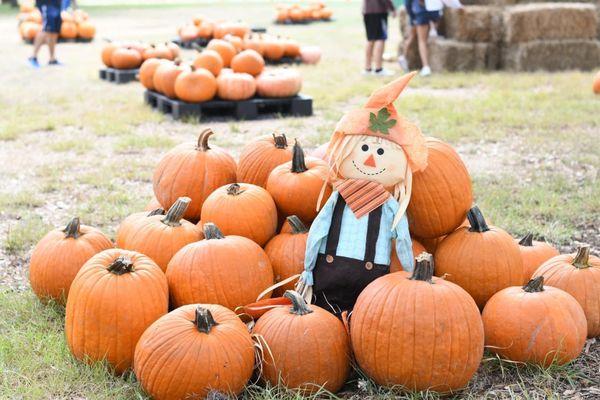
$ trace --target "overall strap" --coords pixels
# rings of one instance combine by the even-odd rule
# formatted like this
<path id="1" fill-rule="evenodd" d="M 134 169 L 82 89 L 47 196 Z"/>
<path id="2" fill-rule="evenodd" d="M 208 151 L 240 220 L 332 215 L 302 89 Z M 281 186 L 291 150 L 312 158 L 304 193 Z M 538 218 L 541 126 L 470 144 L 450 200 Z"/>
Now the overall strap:
<path id="1" fill-rule="evenodd" d="M 333 213 L 330 227 L 326 244 L 326 256 L 335 256 L 337 252 L 337 248 L 339 240 L 343 216 L 344 208 L 345 210 L 346 203 L 342 196 L 338 194 L 338 198 Z"/>
<path id="2" fill-rule="evenodd" d="M 364 261 L 368 263 L 374 263 L 375 256 L 376 252 L 376 247 L 379 234 L 382 214 L 382 206 L 379 206 L 374 210 L 369 213 L 367 233 L 365 250 Z"/>

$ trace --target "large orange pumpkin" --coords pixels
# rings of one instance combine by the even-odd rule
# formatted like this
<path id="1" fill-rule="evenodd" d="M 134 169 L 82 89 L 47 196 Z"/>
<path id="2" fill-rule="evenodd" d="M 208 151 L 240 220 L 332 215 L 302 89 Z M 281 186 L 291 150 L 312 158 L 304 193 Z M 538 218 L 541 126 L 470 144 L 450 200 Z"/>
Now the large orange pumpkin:
<path id="1" fill-rule="evenodd" d="M 84 21 L 77 24 L 77 36 L 84 39 L 93 39 L 95 35 L 96 31 L 96 29 L 94 25 L 88 21 Z"/>
<path id="2" fill-rule="evenodd" d="M 557 288 L 543 285 L 545 279 L 541 276 L 531 280 L 524 287 L 509 287 L 497 293 L 487 302 L 482 315 L 484 325 L 486 346 L 491 351 L 511 361 L 534 363 L 547 367 L 554 363 L 564 364 L 576 358 L 581 352 L 585 343 L 587 330 L 586 317 L 580 305 L 571 295 Z"/>
<path id="3" fill-rule="evenodd" d="M 449 233 L 456 229 L 463 221 L 467 212 L 473 203 L 473 197 L 470 176 L 460 157 L 451 146 L 435 138 L 427 138 L 428 158 L 427 167 L 423 170 L 413 174 L 412 193 L 407 212 L 411 232 L 419 238 L 435 238 Z"/>
<path id="4" fill-rule="evenodd" d="M 271 172 L 267 181 L 266 188 L 272 196 L 282 217 L 296 215 L 304 222 L 311 223 L 318 213 L 317 206 L 328 172 L 327 164 L 322 160 L 310 158 L 305 159 L 304 152 L 297 141 L 293 148 L 293 156 L 292 161 L 280 165 Z M 329 184 L 325 184 L 321 206 L 325 203 L 331 194 L 332 190 Z"/>
<path id="5" fill-rule="evenodd" d="M 192 200 L 183 217 L 194 222 L 199 220 L 203 202 L 209 194 L 219 187 L 236 181 L 236 165 L 234 159 L 224 150 L 216 146 L 210 147 L 207 140 L 214 133 L 210 128 L 203 130 L 196 143 L 185 143 L 169 151 L 161 160 L 154 171 L 153 182 L 154 193 L 159 203 L 166 207 L 171 207 L 179 197 L 188 197 Z"/>
<path id="6" fill-rule="evenodd" d="M 235 235 L 249 238 L 262 247 L 275 235 L 277 227 L 277 210 L 271 195 L 263 188 L 255 185 L 244 183 L 233 183 L 218 188 L 206 198 L 202 207 L 201 218 L 203 223 L 211 222 L 217 225 L 225 235 Z"/>
<path id="7" fill-rule="evenodd" d="M 212 39 L 208 44 L 206 48 L 218 52 L 223 60 L 224 67 L 229 67 L 232 59 L 236 55 L 237 51 L 233 45 L 227 41 L 222 39 Z"/>
<path id="8" fill-rule="evenodd" d="M 241 52 L 234 56 L 231 62 L 231 67 L 234 72 L 246 73 L 255 76 L 259 75 L 263 71 L 265 63 L 263 58 L 256 50 L 248 49 Z"/>
<path id="9" fill-rule="evenodd" d="M 171 98 L 176 98 L 175 87 L 175 83 L 178 76 L 182 73 L 189 70 L 189 66 L 182 64 L 178 58 L 173 62 L 165 62 L 157 68 L 153 78 L 153 82 L 156 89 L 165 95 Z"/>
<path id="10" fill-rule="evenodd" d="M 217 82 L 213 74 L 204 68 L 196 69 L 192 66 L 190 71 L 186 71 L 178 75 L 176 79 L 174 88 L 176 96 L 180 99 L 187 102 L 201 102 L 211 100 L 217 92 Z"/>
<path id="11" fill-rule="evenodd" d="M 77 26 L 75 22 L 71 21 L 63 21 L 60 28 L 60 37 L 66 39 L 75 39 L 77 36 Z"/>
<path id="12" fill-rule="evenodd" d="M 426 253 L 418 257 L 414 273 L 400 272 L 389 274 L 377 279 L 367 286 L 358 298 L 352 314 L 351 333 L 352 345 L 358 366 L 378 384 L 388 386 L 400 386 L 409 390 L 445 392 L 455 391 L 465 386 L 477 369 L 482 358 L 484 343 L 484 331 L 478 308 L 472 298 L 460 287 L 446 280 L 433 277 L 432 256 Z"/>
<path id="13" fill-rule="evenodd" d="M 471 226 L 463 226 L 446 236 L 438 246 L 435 253 L 436 269 L 436 275 L 443 276 L 448 280 L 459 285 L 471 295 L 481 310 L 490 297 L 504 288 L 521 284 L 523 265 L 518 245 L 508 233 L 501 229 L 493 226 L 488 226 L 481 212 L 476 205 L 466 213 Z"/>
<path id="14" fill-rule="evenodd" d="M 240 236 L 224 236 L 214 224 L 207 222 L 204 226 L 205 239 L 185 246 L 172 258 L 168 266 L 166 275 L 168 280 L 172 303 L 176 307 L 187 304 L 200 303 L 220 304 L 232 310 L 236 308 L 256 301 L 258 295 L 273 284 L 273 272 L 269 259 L 261 247 L 251 240 Z"/>
<path id="15" fill-rule="evenodd" d="M 543 276 L 548 285 L 564 290 L 576 299 L 583 308 L 587 319 L 588 332 L 587 336 L 591 338 L 593 337 L 600 336 L 600 258 L 589 254 L 590 250 L 589 246 L 581 246 L 575 254 L 563 255 L 556 256 L 548 260 L 534 272 L 533 278 Z"/>
<path id="16" fill-rule="evenodd" d="M 150 90 L 155 90 L 154 76 L 159 66 L 165 62 L 162 59 L 152 58 L 143 62 L 140 68 L 139 73 L 139 80 L 142 85 L 146 88 Z"/>
<path id="17" fill-rule="evenodd" d="M 135 350 L 134 372 L 143 389 L 155 400 L 171 400 L 201 398 L 206 398 L 210 392 L 215 392 L 235 396 L 241 392 L 251 377 L 254 365 L 254 348 L 252 339 L 245 325 L 234 312 L 218 305 L 206 304 L 195 304 L 181 307 L 160 318 L 147 329 L 139 340 Z"/>
<path id="18" fill-rule="evenodd" d="M 266 71 L 259 75 L 256 80 L 257 92 L 258 96 L 274 98 L 291 97 L 296 95 L 300 92 L 302 85 L 302 78 L 298 71 L 291 69 L 282 69 L 280 70 L 272 70 Z"/>
<path id="19" fill-rule="evenodd" d="M 122 47 L 114 50 L 111 55 L 111 64 L 113 68 L 120 69 L 134 69 L 140 67 L 142 61 L 142 57 L 138 51 L 134 49 Z"/>
<path id="20" fill-rule="evenodd" d="M 546 242 L 534 241 L 532 233 L 529 233 L 518 242 L 523 262 L 523 284 L 527 284 L 532 277 L 534 273 L 544 262 L 553 257 L 559 255 L 558 250 Z"/>
<path id="21" fill-rule="evenodd" d="M 43 301 L 50 299 L 65 303 L 71 284 L 76 275 L 83 265 L 93 256 L 101 251 L 112 248 L 114 244 L 99 230 L 89 226 L 81 225 L 78 217 L 72 219 L 64 229 L 55 229 L 46 234 L 36 245 L 31 256 L 29 271 L 30 284 L 35 294 Z"/>
<path id="22" fill-rule="evenodd" d="M 218 91 L 217 93 L 219 98 L 226 100 L 239 101 L 251 98 L 256 93 L 256 83 L 254 78 L 252 75 L 245 73 L 235 73 L 223 74 L 217 78 Z"/>
<path id="23" fill-rule="evenodd" d="M 238 181 L 242 182 L 251 183 L 265 188 L 270 172 L 277 166 L 291 160 L 293 151 L 289 148 L 285 134 L 274 134 L 271 136 L 266 136 L 260 137 L 246 145 L 242 150 L 239 160 L 237 175 Z"/>
<path id="24" fill-rule="evenodd" d="M 168 311 L 168 290 L 167 281 L 163 272 L 149 257 L 136 252 L 118 249 L 111 249 L 99 253 L 91 258 L 80 270 L 73 282 L 67 302 L 65 322 L 65 331 L 68 345 L 75 358 L 88 362 L 105 360 L 115 369 L 116 373 L 121 373 L 131 367 L 136 343 L 147 327 Z"/>
<path id="25" fill-rule="evenodd" d="M 261 354 L 262 378 L 272 386 L 282 385 L 288 388 L 299 390 L 304 396 L 316 393 L 323 389 L 333 394 L 342 388 L 350 369 L 350 348 L 347 333 L 341 321 L 332 314 L 317 306 L 307 305 L 301 295 L 292 291 L 287 291 L 284 296 L 292 300 L 293 307 L 277 307 L 264 314 L 257 322 L 253 329 L 258 341 L 264 348 Z"/>
<path id="26" fill-rule="evenodd" d="M 224 65 L 223 60 L 220 54 L 214 50 L 207 49 L 199 53 L 194 60 L 193 65 L 196 68 L 203 68 L 209 71 L 216 77 L 218 76 L 222 69 Z"/>

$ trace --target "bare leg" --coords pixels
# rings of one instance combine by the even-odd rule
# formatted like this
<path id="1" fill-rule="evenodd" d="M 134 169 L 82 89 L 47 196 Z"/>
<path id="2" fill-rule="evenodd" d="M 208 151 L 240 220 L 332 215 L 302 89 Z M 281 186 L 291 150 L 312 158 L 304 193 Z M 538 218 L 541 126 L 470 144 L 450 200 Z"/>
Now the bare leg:
<path id="1" fill-rule="evenodd" d="M 404 57 L 408 58 L 408 55 L 409 51 L 413 44 L 416 37 L 416 27 L 412 26 L 410 30 L 408 38 L 404 41 L 403 53 Z"/>
<path id="2" fill-rule="evenodd" d="M 383 55 L 384 50 L 385 46 L 385 41 L 383 40 L 378 40 L 374 42 L 374 49 L 373 54 L 375 65 L 376 70 L 378 70 L 382 69 Z"/>
<path id="3" fill-rule="evenodd" d="M 59 34 L 55 33 L 48 33 L 48 43 L 50 55 L 50 61 L 54 61 L 56 60 L 55 53 L 55 49 Z"/>
<path id="4" fill-rule="evenodd" d="M 365 70 L 371 70 L 373 57 L 374 41 L 368 41 L 366 46 L 365 63 Z"/>
<path id="5" fill-rule="evenodd" d="M 47 32 L 41 31 L 39 32 L 38 32 L 34 40 L 33 57 L 37 58 L 39 51 L 41 47 L 47 40 Z"/>
<path id="6" fill-rule="evenodd" d="M 429 23 L 425 25 L 418 25 L 416 29 L 417 29 L 418 44 L 420 57 L 424 68 L 429 66 L 427 42 L 429 33 L 429 28 L 430 30 Z"/>

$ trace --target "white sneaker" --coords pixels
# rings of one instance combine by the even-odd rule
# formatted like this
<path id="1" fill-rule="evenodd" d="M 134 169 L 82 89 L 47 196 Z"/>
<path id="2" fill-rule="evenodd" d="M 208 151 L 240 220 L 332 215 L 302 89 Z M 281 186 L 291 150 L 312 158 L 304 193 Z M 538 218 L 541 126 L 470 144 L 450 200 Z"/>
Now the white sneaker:
<path id="1" fill-rule="evenodd" d="M 372 72 L 374 71 L 370 70 L 363 69 L 361 73 L 364 76 L 371 75 L 374 73 Z"/>
<path id="2" fill-rule="evenodd" d="M 396 74 L 394 73 L 396 72 L 385 69 L 381 69 L 380 71 L 375 71 L 373 75 L 385 77 L 388 76 L 392 76 Z"/>
<path id="3" fill-rule="evenodd" d="M 434 38 L 439 36 L 436 28 L 435 27 L 431 27 L 429 34 L 430 39 L 431 38 Z"/>
<path id="4" fill-rule="evenodd" d="M 404 56 L 400 56 L 399 58 L 398 56 L 398 63 L 402 69 L 402 70 L 406 72 L 409 71 L 408 65 L 408 61 L 407 60 Z"/>
<path id="5" fill-rule="evenodd" d="M 432 73 L 431 68 L 428 66 L 424 66 L 420 71 L 420 76 L 427 77 L 425 76 L 430 76 Z"/>

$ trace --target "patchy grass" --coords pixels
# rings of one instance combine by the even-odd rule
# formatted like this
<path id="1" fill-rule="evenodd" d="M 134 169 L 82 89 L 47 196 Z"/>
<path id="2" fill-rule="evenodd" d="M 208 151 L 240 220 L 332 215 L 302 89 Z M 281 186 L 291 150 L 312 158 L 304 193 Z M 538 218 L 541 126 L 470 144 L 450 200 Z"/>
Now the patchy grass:
<path id="1" fill-rule="evenodd" d="M 2 245 L 7 254 L 20 254 L 25 250 L 30 248 L 52 228 L 46 224 L 40 216 L 28 213 L 19 218 L 16 222 L 9 223 L 7 228 L 6 239 Z"/>

